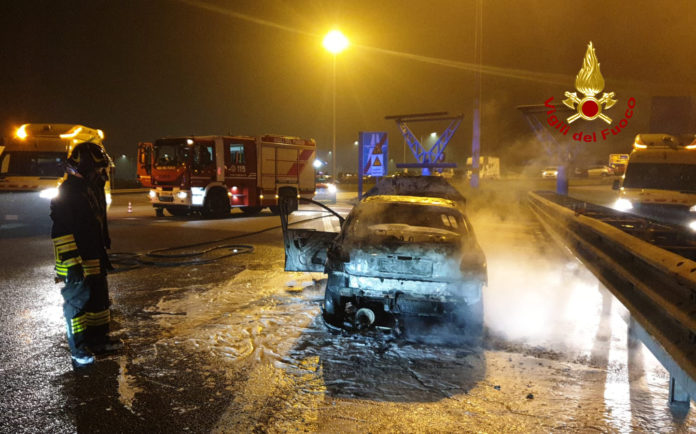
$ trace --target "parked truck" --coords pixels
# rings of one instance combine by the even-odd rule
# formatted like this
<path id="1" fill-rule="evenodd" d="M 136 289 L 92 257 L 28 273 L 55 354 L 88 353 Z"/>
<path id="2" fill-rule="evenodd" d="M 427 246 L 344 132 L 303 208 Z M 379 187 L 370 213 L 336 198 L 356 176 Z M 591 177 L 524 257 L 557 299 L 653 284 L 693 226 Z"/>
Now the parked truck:
<path id="1" fill-rule="evenodd" d="M 49 222 L 49 201 L 58 194 L 58 188 L 65 178 L 65 159 L 77 144 L 89 141 L 103 147 L 104 134 L 102 130 L 74 124 L 59 124 L 31 123 L 22 125 L 16 129 L 12 137 L 6 139 L 0 153 L 0 224 L 8 225 L 28 223 L 32 224 Z M 107 204 L 111 204 L 111 185 L 108 180 L 105 186 Z M 109 176 L 113 167 L 113 162 L 109 168 Z"/>
<path id="2" fill-rule="evenodd" d="M 164 210 L 177 217 L 198 211 L 204 216 L 217 218 L 227 216 L 232 208 L 238 208 L 246 214 L 257 214 L 265 207 L 269 207 L 274 214 L 278 212 L 278 190 L 283 187 L 291 187 L 299 198 L 311 199 L 315 192 L 315 176 L 313 163 L 316 153 L 316 142 L 312 139 L 278 135 L 256 136 L 196 136 L 165 138 L 150 142 L 138 143 L 138 174 L 142 185 L 150 185 L 150 200 L 158 216 L 163 216 Z"/>
<path id="3" fill-rule="evenodd" d="M 661 134 L 638 134 L 635 139 L 626 167 L 625 173 L 621 180 L 615 181 L 614 186 L 620 193 L 614 205 L 614 209 L 633 213 L 665 222 L 687 226 L 696 232 L 696 135 L 692 134 L 677 135 Z"/>

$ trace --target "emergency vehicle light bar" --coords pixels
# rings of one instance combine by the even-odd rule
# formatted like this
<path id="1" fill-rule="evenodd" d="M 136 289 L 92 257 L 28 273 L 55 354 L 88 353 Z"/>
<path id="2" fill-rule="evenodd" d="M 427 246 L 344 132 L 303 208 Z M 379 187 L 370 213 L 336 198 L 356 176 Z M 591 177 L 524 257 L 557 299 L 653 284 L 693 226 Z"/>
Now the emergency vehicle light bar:
<path id="1" fill-rule="evenodd" d="M 692 149 L 696 149 L 696 134 L 684 134 L 680 135 L 660 134 L 638 134 L 636 137 L 633 145 L 634 149 L 645 149 L 649 147 L 665 147 L 674 149 L 679 148 Z"/>

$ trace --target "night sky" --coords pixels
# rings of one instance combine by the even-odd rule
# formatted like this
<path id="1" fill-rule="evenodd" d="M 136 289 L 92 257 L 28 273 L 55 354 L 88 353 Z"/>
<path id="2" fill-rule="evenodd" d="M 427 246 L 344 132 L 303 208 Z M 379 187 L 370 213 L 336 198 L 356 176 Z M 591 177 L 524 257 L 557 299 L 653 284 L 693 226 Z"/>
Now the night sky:
<path id="1" fill-rule="evenodd" d="M 353 44 L 336 58 L 338 168 L 355 171 L 356 149 L 352 146 L 360 130 L 389 132 L 391 157 L 401 163 L 403 140 L 394 122 L 383 119 L 386 115 L 440 111 L 463 113 L 466 118 L 448 146 L 447 159 L 461 164 L 471 152 L 472 116 L 475 77 L 474 37 L 476 1 L 271 1 L 117 0 L 62 1 L 0 0 L 0 124 L 4 136 L 25 122 L 79 123 L 105 130 L 110 154 L 134 157 L 137 142 L 168 136 L 199 134 L 284 134 L 315 138 L 322 153 L 331 149 L 332 55 L 321 46 L 323 36 L 332 28 L 340 28 Z M 503 169 L 547 158 L 516 105 L 541 104 L 552 95 L 559 105 L 565 91 L 575 91 L 574 83 L 589 41 L 593 41 L 606 84 L 604 91 L 614 91 L 619 102 L 607 114 L 619 120 L 630 96 L 637 100 L 636 114 L 616 139 L 586 147 L 586 157 L 604 161 L 610 152 L 628 152 L 635 133 L 648 131 L 652 95 L 696 96 L 696 1 L 518 1 L 484 0 L 483 5 L 482 48 L 482 110 L 481 155 L 501 155 Z M 411 124 L 416 136 L 444 130 L 445 124 Z M 574 131 L 597 126 L 581 120 L 573 125 Z"/>

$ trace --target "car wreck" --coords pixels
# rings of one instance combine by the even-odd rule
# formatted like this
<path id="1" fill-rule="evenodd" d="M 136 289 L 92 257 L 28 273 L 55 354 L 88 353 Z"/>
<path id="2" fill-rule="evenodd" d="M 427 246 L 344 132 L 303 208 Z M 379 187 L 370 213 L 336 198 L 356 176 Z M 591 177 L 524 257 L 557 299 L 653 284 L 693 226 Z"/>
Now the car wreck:
<path id="1" fill-rule="evenodd" d="M 328 275 L 322 312 L 326 324 L 331 328 L 358 330 L 374 327 L 389 330 L 402 331 L 410 320 L 436 320 L 464 331 L 466 336 L 480 336 L 483 324 L 482 288 L 487 284 L 487 272 L 485 256 L 476 239 L 472 226 L 465 213 L 465 199 L 441 177 L 420 177 L 416 178 L 388 178 L 381 181 L 352 209 L 338 233 L 287 228 L 288 214 L 297 207 L 297 200 L 289 195 L 281 195 L 281 220 L 283 224 L 286 257 L 285 270 L 323 272 Z"/>

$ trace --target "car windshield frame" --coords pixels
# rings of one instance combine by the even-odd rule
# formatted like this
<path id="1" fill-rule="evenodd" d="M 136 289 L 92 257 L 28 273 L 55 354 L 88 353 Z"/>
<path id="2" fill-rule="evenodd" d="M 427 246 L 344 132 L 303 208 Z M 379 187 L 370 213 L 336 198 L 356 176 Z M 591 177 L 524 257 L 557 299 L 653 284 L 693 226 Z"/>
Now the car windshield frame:
<path id="1" fill-rule="evenodd" d="M 465 215 L 458 208 L 420 203 L 388 202 L 372 201 L 366 203 L 362 203 L 351 212 L 344 227 L 343 238 L 361 241 L 371 240 L 380 235 L 375 231 L 370 231 L 370 227 L 393 225 L 414 228 L 426 228 L 432 230 L 436 234 L 444 235 L 448 233 L 457 238 L 468 238 L 472 232 Z"/>
<path id="2" fill-rule="evenodd" d="M 189 156 L 189 148 L 186 139 L 164 139 L 162 140 L 157 140 L 153 145 L 153 166 L 157 168 L 170 167 L 178 167 L 187 163 Z"/>

